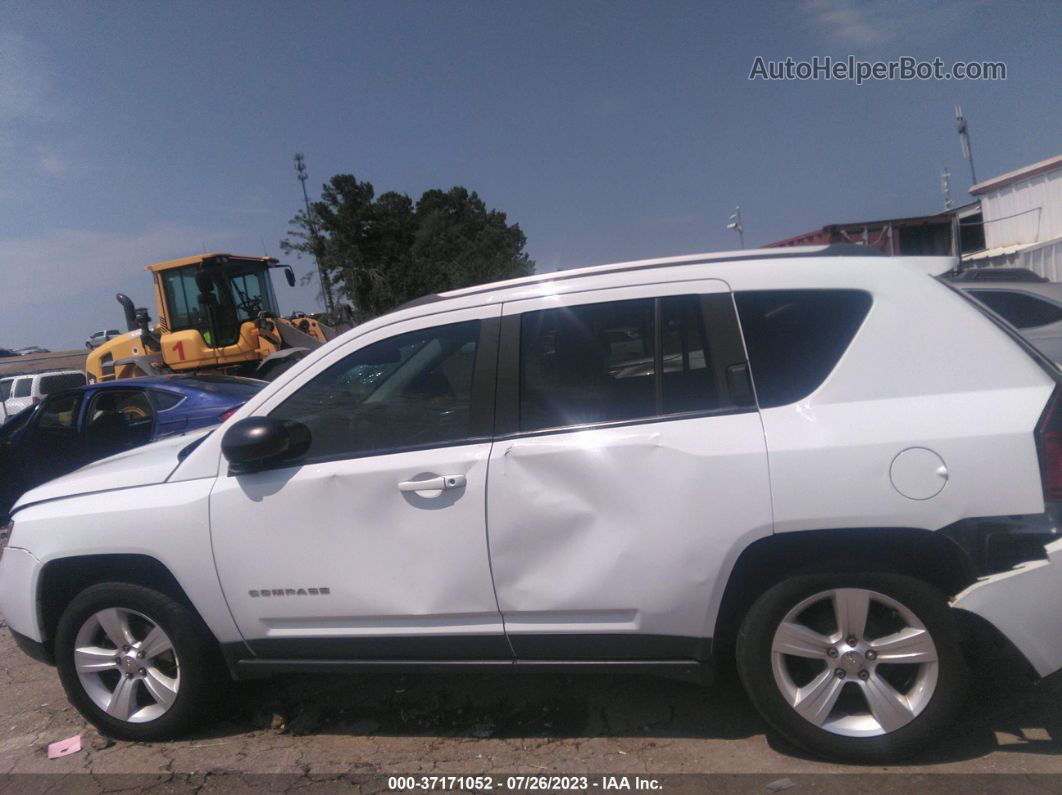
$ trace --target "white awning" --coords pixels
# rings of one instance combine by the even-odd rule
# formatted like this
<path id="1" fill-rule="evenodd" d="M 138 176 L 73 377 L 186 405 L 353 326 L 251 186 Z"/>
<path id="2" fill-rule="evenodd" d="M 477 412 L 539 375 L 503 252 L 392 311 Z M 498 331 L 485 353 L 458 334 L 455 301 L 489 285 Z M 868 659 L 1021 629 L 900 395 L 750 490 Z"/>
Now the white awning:
<path id="1" fill-rule="evenodd" d="M 967 262 L 1000 257 L 1012 255 L 1031 248 L 1044 245 L 1043 241 L 1024 244 L 1015 244 L 997 247 L 963 255 L 962 261 Z"/>

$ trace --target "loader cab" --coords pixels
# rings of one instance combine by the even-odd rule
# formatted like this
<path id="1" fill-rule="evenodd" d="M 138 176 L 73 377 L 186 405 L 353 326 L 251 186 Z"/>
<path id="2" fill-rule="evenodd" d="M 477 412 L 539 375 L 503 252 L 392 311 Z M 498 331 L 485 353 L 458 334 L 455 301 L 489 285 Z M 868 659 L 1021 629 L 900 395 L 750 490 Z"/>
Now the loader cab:
<path id="1" fill-rule="evenodd" d="M 165 263 L 150 267 L 154 272 L 160 308 L 160 322 L 170 332 L 197 330 L 208 348 L 223 348 L 239 343 L 242 323 L 257 320 L 261 313 L 276 316 L 279 311 L 269 272 L 277 261 L 270 258 L 247 258 L 213 254 L 188 262 Z"/>

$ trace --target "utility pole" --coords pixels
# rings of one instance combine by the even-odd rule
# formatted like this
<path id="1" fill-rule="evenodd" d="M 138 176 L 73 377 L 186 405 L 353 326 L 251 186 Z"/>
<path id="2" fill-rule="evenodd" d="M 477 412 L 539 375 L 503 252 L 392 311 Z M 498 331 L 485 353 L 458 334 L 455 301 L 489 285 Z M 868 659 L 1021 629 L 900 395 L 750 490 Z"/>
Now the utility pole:
<path id="1" fill-rule="evenodd" d="M 977 184 L 969 132 L 967 121 L 962 113 L 961 106 L 955 105 L 955 111 L 956 127 L 960 138 L 960 142 L 963 156 L 969 163 L 971 175 L 971 186 Z"/>
<path id="2" fill-rule="evenodd" d="M 737 231 L 739 235 L 740 248 L 744 250 L 743 226 L 740 206 L 737 206 L 734 213 L 729 217 L 729 221 L 726 228 L 730 230 Z"/>
<path id="3" fill-rule="evenodd" d="M 297 177 L 301 184 L 305 208 L 307 225 L 310 232 L 312 253 L 318 270 L 326 310 L 330 317 L 331 322 L 336 322 L 334 302 L 330 282 L 325 273 L 321 263 L 320 253 L 322 248 L 321 241 L 309 202 L 306 184 L 308 176 L 303 153 L 295 153 L 294 160 Z"/>

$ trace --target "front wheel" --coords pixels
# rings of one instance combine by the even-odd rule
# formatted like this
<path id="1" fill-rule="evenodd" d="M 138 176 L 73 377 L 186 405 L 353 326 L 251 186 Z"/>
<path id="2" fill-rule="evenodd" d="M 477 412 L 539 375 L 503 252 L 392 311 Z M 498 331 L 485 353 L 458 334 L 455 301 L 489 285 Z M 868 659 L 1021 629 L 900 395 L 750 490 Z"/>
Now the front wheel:
<path id="1" fill-rule="evenodd" d="M 767 721 L 791 742 L 817 755 L 848 760 L 882 762 L 936 741 L 955 716 L 965 696 L 967 675 L 955 622 L 943 596 L 924 582 L 901 575 L 868 573 L 849 575 L 815 575 L 795 577 L 773 587 L 757 600 L 742 623 L 737 645 L 738 670 L 750 698 Z"/>
<path id="2" fill-rule="evenodd" d="M 208 632 L 196 612 L 166 595 L 141 586 L 124 583 L 106 583 L 90 587 L 74 598 L 61 617 L 56 635 L 56 662 L 60 679 L 71 703 L 106 735 L 128 740 L 145 741 L 168 739 L 181 734 L 201 719 L 213 692 L 220 663 Z"/>

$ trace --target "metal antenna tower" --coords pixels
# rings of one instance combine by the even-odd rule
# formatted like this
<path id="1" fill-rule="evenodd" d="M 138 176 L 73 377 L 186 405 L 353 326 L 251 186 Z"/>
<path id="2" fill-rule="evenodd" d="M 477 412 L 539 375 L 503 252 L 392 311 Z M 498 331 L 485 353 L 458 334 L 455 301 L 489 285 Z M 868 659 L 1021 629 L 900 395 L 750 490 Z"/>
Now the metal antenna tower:
<path id="1" fill-rule="evenodd" d="M 726 228 L 730 230 L 737 231 L 739 235 L 740 247 L 744 250 L 743 226 L 740 206 L 737 206 L 734 213 L 730 216 Z"/>
<path id="2" fill-rule="evenodd" d="M 322 249 L 322 244 L 310 205 L 306 185 L 306 181 L 308 177 L 304 155 L 300 153 L 295 153 L 294 160 L 297 177 L 301 184 L 305 208 L 307 225 L 309 229 L 311 238 L 311 248 L 317 267 L 326 309 L 332 321 L 335 322 L 334 311 L 334 302 L 330 283 L 321 264 L 320 253 Z"/>
<path id="3" fill-rule="evenodd" d="M 969 163 L 971 175 L 971 185 L 977 184 L 969 132 L 967 121 L 962 113 L 961 106 L 955 105 L 955 113 L 956 127 L 960 138 L 960 142 L 963 156 Z"/>

